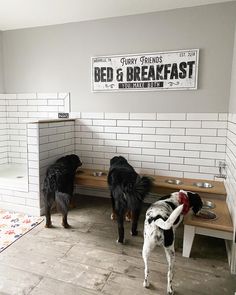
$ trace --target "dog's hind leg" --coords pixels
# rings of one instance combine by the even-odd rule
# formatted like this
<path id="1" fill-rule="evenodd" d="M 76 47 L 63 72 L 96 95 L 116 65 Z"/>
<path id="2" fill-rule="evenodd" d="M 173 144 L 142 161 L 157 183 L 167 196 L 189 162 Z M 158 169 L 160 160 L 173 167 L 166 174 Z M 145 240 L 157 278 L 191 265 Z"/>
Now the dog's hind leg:
<path id="1" fill-rule="evenodd" d="M 55 198 L 55 196 L 54 192 L 47 192 L 49 193 L 44 193 L 44 198 L 45 212 L 46 222 L 45 226 L 46 228 L 50 228 L 52 227 L 51 216 L 51 208 Z"/>
<path id="2" fill-rule="evenodd" d="M 144 233 L 144 242 L 143 246 L 142 255 L 145 267 L 144 274 L 145 276 L 143 284 L 143 287 L 148 288 L 149 286 L 149 275 L 148 260 L 150 256 L 151 252 L 155 247 L 155 242 L 151 237 L 147 236 Z"/>
<path id="3" fill-rule="evenodd" d="M 164 247 L 168 264 L 168 268 L 167 283 L 167 294 L 169 295 L 173 295 L 174 293 L 172 286 L 173 274 L 174 262 L 175 258 L 175 254 L 174 243 L 172 245 L 168 247 Z"/>
<path id="4" fill-rule="evenodd" d="M 112 192 L 110 194 L 111 198 L 112 210 L 111 216 L 111 220 L 115 220 L 116 218 L 115 207 L 115 203 L 114 198 Z"/>
<path id="5" fill-rule="evenodd" d="M 74 175 L 68 182 L 68 186 L 66 191 L 67 191 L 70 196 L 71 196 L 70 201 L 69 207 L 72 209 L 77 207 L 76 197 L 73 193 L 74 189 Z"/>
<path id="6" fill-rule="evenodd" d="M 70 226 L 67 221 L 68 210 L 70 202 L 71 196 L 69 194 L 60 192 L 56 192 L 56 203 L 58 208 L 62 214 L 63 215 L 62 220 L 62 224 L 64 228 L 70 228 Z"/>
<path id="7" fill-rule="evenodd" d="M 125 211 L 123 210 L 118 212 L 116 211 L 117 218 L 118 228 L 118 234 L 119 236 L 117 242 L 119 243 L 123 243 L 124 241 L 124 213 Z"/>
<path id="8" fill-rule="evenodd" d="M 138 221 L 140 213 L 140 209 L 135 209 L 137 210 L 133 210 L 132 213 L 132 222 L 131 235 L 133 236 L 137 236 L 138 234 L 137 228 L 138 224 Z"/>

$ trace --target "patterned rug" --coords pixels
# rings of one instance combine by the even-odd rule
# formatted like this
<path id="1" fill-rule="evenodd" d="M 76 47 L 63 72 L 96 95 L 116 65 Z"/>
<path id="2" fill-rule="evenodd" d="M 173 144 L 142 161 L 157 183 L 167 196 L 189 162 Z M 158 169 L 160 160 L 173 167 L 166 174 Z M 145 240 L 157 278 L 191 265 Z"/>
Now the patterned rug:
<path id="1" fill-rule="evenodd" d="M 19 213 L 11 212 L 1 209 L 0 210 L 0 253 L 14 242 L 25 234 L 36 226 L 43 221 L 43 217 L 35 217 L 27 215 L 23 213 Z"/>

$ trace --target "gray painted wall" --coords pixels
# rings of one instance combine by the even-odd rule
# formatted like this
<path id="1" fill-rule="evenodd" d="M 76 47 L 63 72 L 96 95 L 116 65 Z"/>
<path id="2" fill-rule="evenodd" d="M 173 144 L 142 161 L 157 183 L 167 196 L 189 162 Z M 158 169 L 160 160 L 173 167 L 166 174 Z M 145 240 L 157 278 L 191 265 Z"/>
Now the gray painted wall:
<path id="1" fill-rule="evenodd" d="M 229 2 L 222 4 L 212 5 L 133 16 L 123 17 L 37 28 L 8 31 L 3 32 L 4 44 L 5 92 L 71 92 L 72 104 L 72 111 L 138 112 L 228 112 L 230 80 L 234 34 L 234 28 L 236 16 L 236 3 Z M 199 81 L 199 89 L 194 91 L 167 91 L 120 93 L 91 93 L 91 87 L 90 56 L 149 52 L 182 49 L 200 48 Z"/>
<path id="2" fill-rule="evenodd" d="M 229 108 L 229 113 L 236 113 L 236 25 L 235 28 L 235 39 L 234 44 L 233 59 L 232 66 L 231 83 L 230 95 Z"/>
<path id="3" fill-rule="evenodd" d="M 3 79 L 3 53 L 2 50 L 3 52 L 2 48 L 3 50 L 2 44 L 3 46 L 3 38 L 1 30 L 0 32 L 0 93 L 3 93 L 4 92 Z"/>

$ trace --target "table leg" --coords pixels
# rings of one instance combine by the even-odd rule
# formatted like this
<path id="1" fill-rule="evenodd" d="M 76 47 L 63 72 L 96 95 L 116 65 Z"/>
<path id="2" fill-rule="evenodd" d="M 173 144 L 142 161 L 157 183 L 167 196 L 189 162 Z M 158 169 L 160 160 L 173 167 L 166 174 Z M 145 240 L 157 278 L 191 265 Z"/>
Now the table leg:
<path id="1" fill-rule="evenodd" d="M 183 251 L 182 256 L 185 257 L 189 258 L 193 242 L 195 234 L 195 228 L 194 226 L 184 225 L 184 229 L 183 246 Z"/>

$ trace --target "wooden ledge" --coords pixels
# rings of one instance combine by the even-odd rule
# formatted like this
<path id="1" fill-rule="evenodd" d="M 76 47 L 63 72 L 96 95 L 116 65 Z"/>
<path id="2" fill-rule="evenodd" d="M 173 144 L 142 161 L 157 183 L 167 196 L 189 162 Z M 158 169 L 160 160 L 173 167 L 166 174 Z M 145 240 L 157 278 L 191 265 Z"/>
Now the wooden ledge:
<path id="1" fill-rule="evenodd" d="M 104 175 L 100 176 L 94 176 L 93 174 L 94 172 L 98 172 L 98 170 L 86 169 L 79 169 L 76 174 L 75 179 L 75 184 L 82 186 L 101 189 L 108 189 L 107 178 L 107 171 L 103 171 L 104 173 Z"/>
<path id="2" fill-rule="evenodd" d="M 149 175 L 153 180 L 153 186 L 151 191 L 154 193 L 160 193 L 167 194 L 171 192 L 177 191 L 181 189 L 186 190 L 202 193 L 214 195 L 221 195 L 224 200 L 226 197 L 226 191 L 223 182 L 199 179 L 177 178 L 183 183 L 179 185 L 170 184 L 165 181 L 169 179 L 174 179 L 176 178 L 165 176 L 157 176 Z M 85 169 L 81 168 L 77 173 L 75 179 L 75 184 L 88 187 L 95 188 L 101 188 L 106 189 L 108 188 L 107 179 L 107 171 L 103 171 L 105 175 L 99 176 L 94 176 L 93 173 L 99 170 Z M 211 188 L 200 188 L 192 184 L 196 182 L 209 182 L 214 186 Z"/>
<path id="3" fill-rule="evenodd" d="M 206 200 L 210 200 L 213 201 L 216 207 L 214 209 L 210 209 L 208 210 L 216 214 L 217 218 L 213 220 L 207 220 L 200 218 L 194 216 L 192 211 L 190 209 L 190 211 L 184 218 L 184 224 L 193 226 L 198 227 L 211 229 L 225 231 L 234 233 L 233 232 L 233 226 L 229 210 L 228 209 L 227 204 L 225 200 L 206 198 Z"/>
<path id="4" fill-rule="evenodd" d="M 166 188 L 171 189 L 178 190 L 182 189 L 188 191 L 192 191 L 201 193 L 214 194 L 225 196 L 227 195 L 225 187 L 223 182 L 210 180 L 202 179 L 197 179 L 181 178 L 177 178 L 165 176 L 154 176 L 155 182 L 154 180 L 154 185 L 158 187 Z M 206 182 L 210 183 L 214 187 L 210 188 L 203 188 L 195 186 L 193 184 L 198 182 Z M 182 184 L 174 185 L 176 184 L 170 184 L 165 181 L 170 180 L 176 180 L 176 179 L 182 182 Z"/>

